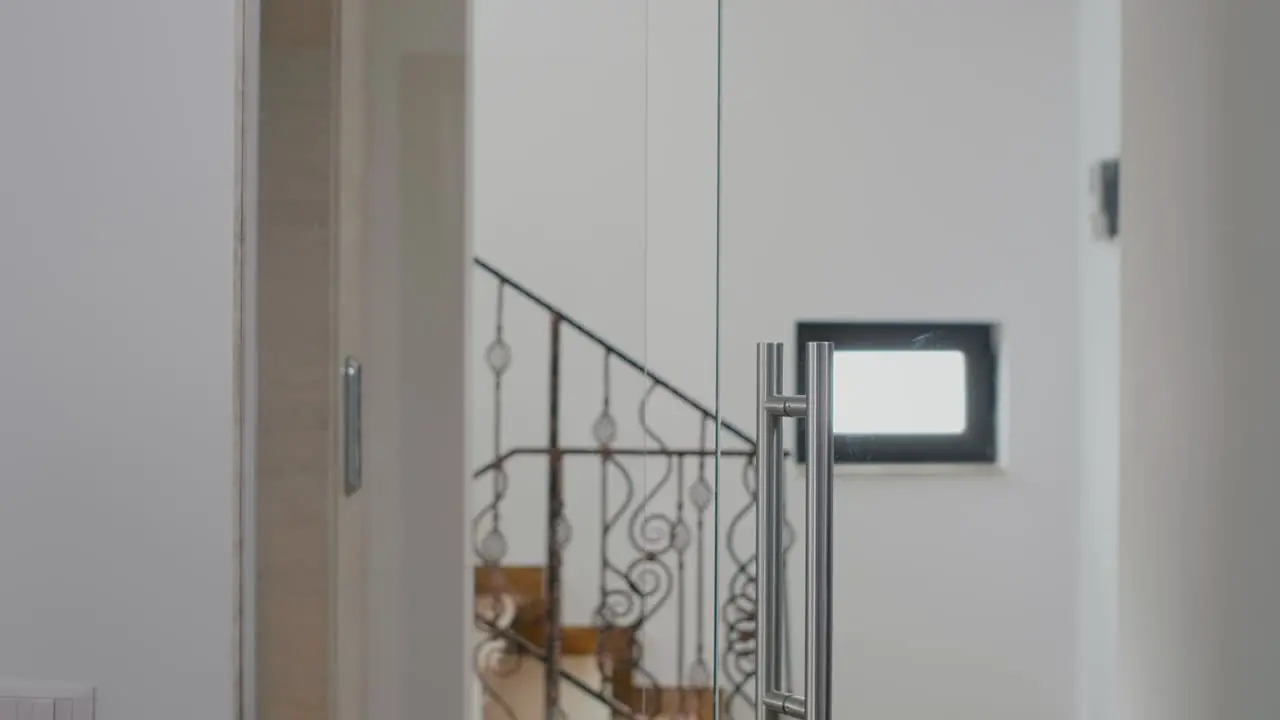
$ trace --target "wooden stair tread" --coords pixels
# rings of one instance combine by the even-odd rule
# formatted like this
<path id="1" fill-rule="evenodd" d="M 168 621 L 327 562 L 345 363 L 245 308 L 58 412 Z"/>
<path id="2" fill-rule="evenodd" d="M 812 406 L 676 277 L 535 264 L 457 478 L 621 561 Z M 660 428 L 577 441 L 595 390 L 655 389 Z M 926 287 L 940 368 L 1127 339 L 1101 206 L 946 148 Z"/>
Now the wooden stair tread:
<path id="1" fill-rule="evenodd" d="M 640 717 L 691 717 L 700 720 L 713 720 L 716 689 L 709 686 L 636 686 L 632 674 L 632 653 L 635 641 L 632 628 L 601 628 L 593 626 L 568 625 L 561 628 L 561 654 L 565 656 L 602 656 L 608 660 L 608 671 L 614 697 Z M 515 597 L 517 604 L 517 613 L 510 629 L 535 648 L 546 648 L 547 629 L 544 568 L 537 566 L 475 567 L 475 593 L 477 597 L 503 595 Z M 731 698 L 727 690 L 719 689 L 721 707 L 728 707 Z"/>
<path id="2" fill-rule="evenodd" d="M 475 568 L 475 597 L 506 595 L 514 597 L 517 603 L 516 614 L 509 629 L 534 648 L 546 649 L 547 629 L 545 590 L 545 569 L 540 566 L 481 566 Z M 561 656 L 598 656 L 607 661 L 606 671 L 609 676 L 613 696 L 626 707 L 632 707 L 634 683 L 632 657 L 635 642 L 631 628 L 605 628 L 569 625 L 561 628 Z"/>
<path id="3" fill-rule="evenodd" d="M 475 568 L 475 593 L 477 597 L 506 594 L 515 597 L 518 607 L 511 629 L 536 647 L 545 648 L 547 637 L 546 602 L 544 598 L 544 568 L 537 566 L 490 566 Z M 619 653 L 628 651 L 632 631 L 626 628 L 613 628 L 603 629 L 592 626 L 562 626 L 561 650 L 564 655 L 593 655 L 599 652 Z"/>
<path id="4" fill-rule="evenodd" d="M 712 720 L 714 716 L 716 689 L 708 686 L 638 686 L 633 689 L 631 708 L 638 716 L 691 717 L 701 720 Z M 731 699 L 728 690 L 719 690 L 721 707 L 727 708 Z"/>
<path id="5" fill-rule="evenodd" d="M 544 568 L 537 566 L 479 566 L 474 569 L 475 593 L 478 596 L 508 593 L 525 600 L 541 599 L 544 591 Z"/>
<path id="6" fill-rule="evenodd" d="M 547 647 L 547 602 L 543 597 L 544 570 L 538 566 L 505 565 L 501 566 L 475 569 L 476 597 L 507 594 L 517 599 L 516 619 L 512 621 L 511 629 L 537 647 Z M 564 625 L 561 629 L 561 652 L 565 655 L 593 655 L 597 652 L 623 652 L 630 642 L 631 630 L 626 628 L 599 629 L 592 625 Z"/>

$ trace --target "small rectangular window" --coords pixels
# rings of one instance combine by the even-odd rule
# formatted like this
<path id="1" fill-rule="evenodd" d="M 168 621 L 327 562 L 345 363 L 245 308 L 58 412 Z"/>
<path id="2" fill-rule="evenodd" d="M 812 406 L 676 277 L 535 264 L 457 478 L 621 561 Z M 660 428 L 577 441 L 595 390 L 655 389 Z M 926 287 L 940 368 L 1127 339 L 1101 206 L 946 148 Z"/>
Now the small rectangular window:
<path id="1" fill-rule="evenodd" d="M 836 462 L 841 464 L 912 463 L 994 463 L 996 458 L 996 424 L 995 415 L 996 365 L 992 325 L 927 323 L 844 323 L 802 322 L 797 325 L 798 369 L 797 391 L 804 393 L 804 347 L 807 342 L 824 341 L 835 344 L 833 364 L 833 406 Z M 804 422 L 798 423 L 796 448 L 799 461 L 804 462 Z"/>

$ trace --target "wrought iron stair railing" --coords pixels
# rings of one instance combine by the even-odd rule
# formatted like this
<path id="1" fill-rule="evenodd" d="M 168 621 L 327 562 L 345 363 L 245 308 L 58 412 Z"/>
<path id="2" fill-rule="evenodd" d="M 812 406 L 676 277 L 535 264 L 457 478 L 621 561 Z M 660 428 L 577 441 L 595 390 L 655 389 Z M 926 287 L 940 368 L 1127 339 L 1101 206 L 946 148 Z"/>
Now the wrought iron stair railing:
<path id="1" fill-rule="evenodd" d="M 493 714 L 506 720 L 563 717 L 561 690 L 566 685 L 598 702 L 615 718 L 673 716 L 702 717 L 689 709 L 718 694 L 723 718 L 751 717 L 754 698 L 754 440 L 735 424 L 721 420 L 720 477 L 736 476 L 743 486 L 742 503 L 715 534 L 715 412 L 611 343 L 479 257 L 474 264 L 491 282 L 495 295 L 493 333 L 482 354 L 492 381 L 491 455 L 473 474 L 484 500 L 472 523 L 477 563 L 477 593 L 509 598 L 477 610 L 477 625 L 483 637 L 477 649 L 477 672 Z M 547 318 L 545 444 L 504 445 L 505 382 L 517 358 L 507 325 L 508 297 L 514 293 Z M 593 479 L 599 503 L 592 588 L 583 587 L 578 572 L 571 579 L 576 593 L 593 592 L 590 624 L 598 634 L 594 653 L 600 681 L 594 685 L 564 668 L 566 552 L 573 538 L 573 524 L 566 509 L 567 481 L 576 490 Z M 503 591 L 514 575 L 505 570 L 513 543 L 507 505 L 513 483 L 527 480 L 545 488 L 545 537 L 536 539 L 544 553 L 537 598 Z M 527 718 L 494 688 L 492 676 L 517 672 L 525 658 L 543 665 L 541 707 Z M 565 367 L 566 330 L 587 341 L 576 348 L 600 354 L 599 389 L 568 388 Z M 599 392 L 599 406 L 586 444 L 565 443 L 562 411 L 566 396 L 579 401 L 588 392 Z M 621 444 L 622 424 L 614 412 L 621 398 L 612 370 L 620 366 L 635 373 L 641 384 L 636 394 L 638 443 Z M 650 410 L 657 394 L 673 400 L 678 411 L 664 414 L 664 420 L 685 412 L 694 422 L 683 426 L 688 442 L 669 443 L 670 431 L 658 432 Z M 661 462 L 656 479 L 638 486 L 633 463 Z M 720 633 L 713 633 L 710 595 L 719 597 Z M 719 548 L 728 560 L 718 576 L 710 555 Z M 543 626 L 528 632 L 529 617 L 517 621 L 516 615 L 532 611 Z M 711 676 L 716 652 L 720 658 L 718 677 Z M 513 540 L 523 547 L 535 539 L 523 537 Z M 574 479 L 566 478 L 568 463 L 574 464 Z M 521 608 L 510 597 L 525 597 Z"/>

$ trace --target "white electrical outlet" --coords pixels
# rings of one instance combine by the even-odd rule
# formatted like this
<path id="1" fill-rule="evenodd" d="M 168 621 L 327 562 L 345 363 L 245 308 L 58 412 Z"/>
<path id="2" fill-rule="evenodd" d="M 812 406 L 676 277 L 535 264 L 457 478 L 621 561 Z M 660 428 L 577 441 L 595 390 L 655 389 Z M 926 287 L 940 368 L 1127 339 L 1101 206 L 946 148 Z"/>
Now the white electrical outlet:
<path id="1" fill-rule="evenodd" d="M 0 680 L 0 720 L 94 720 L 94 692 L 92 687 L 59 683 L 43 683 Z"/>

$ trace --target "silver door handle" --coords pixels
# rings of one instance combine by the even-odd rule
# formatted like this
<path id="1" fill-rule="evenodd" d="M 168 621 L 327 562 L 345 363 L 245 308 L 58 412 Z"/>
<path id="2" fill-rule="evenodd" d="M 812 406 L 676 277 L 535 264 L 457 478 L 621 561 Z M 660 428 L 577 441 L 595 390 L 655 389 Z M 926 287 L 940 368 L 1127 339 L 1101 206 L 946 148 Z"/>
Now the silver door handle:
<path id="1" fill-rule="evenodd" d="M 758 343 L 757 392 L 757 580 L 756 688 L 758 720 L 778 720 L 782 715 L 805 720 L 831 720 L 832 639 L 832 490 L 834 458 L 832 399 L 832 343 L 811 342 L 806 345 L 806 394 L 786 396 L 782 391 L 782 343 Z M 806 516 L 805 682 L 803 695 L 782 689 L 783 630 L 780 614 L 783 607 L 782 564 L 784 516 L 781 485 L 784 475 L 782 419 L 804 417 L 806 422 Z"/>
<path id="2" fill-rule="evenodd" d="M 348 357 L 344 363 L 342 371 L 342 428 L 343 488 L 346 496 L 351 496 L 361 489 L 363 484 L 362 419 L 363 392 L 362 381 L 362 366 L 355 357 Z"/>

